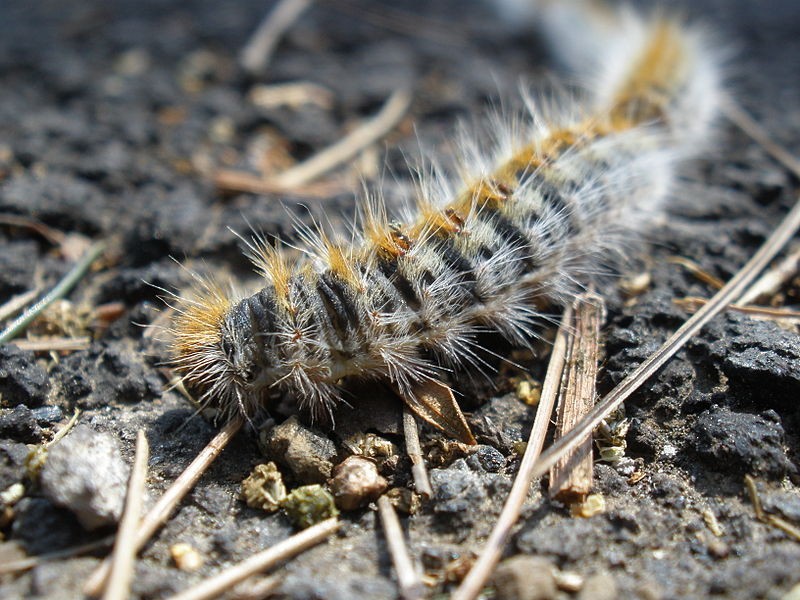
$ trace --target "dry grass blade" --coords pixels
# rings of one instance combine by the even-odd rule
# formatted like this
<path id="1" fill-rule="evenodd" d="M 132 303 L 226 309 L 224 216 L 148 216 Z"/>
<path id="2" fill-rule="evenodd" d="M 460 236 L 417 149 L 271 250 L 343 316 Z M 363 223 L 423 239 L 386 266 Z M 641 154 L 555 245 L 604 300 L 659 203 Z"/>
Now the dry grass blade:
<path id="1" fill-rule="evenodd" d="M 426 499 L 432 497 L 432 490 L 426 467 L 424 461 L 421 448 L 417 423 L 415 417 L 408 409 L 404 408 L 403 413 L 403 427 L 405 440 L 406 452 L 412 463 L 412 474 L 415 486 L 416 492 Z"/>
<path id="2" fill-rule="evenodd" d="M 0 321 L 3 321 L 9 318 L 21 310 L 38 296 L 41 290 L 36 288 L 12 297 L 1 306 L 0 307 Z"/>
<path id="3" fill-rule="evenodd" d="M 585 417 L 567 434 L 541 455 L 534 468 L 534 476 L 542 476 L 560 458 L 577 444 L 651 376 L 659 369 L 695 334 L 711 319 L 725 309 L 730 303 L 741 295 L 746 288 L 793 236 L 800 226 L 800 199 L 773 233 L 745 266 L 716 294 L 672 335 L 660 348 L 620 383 Z"/>
<path id="4" fill-rule="evenodd" d="M 248 41 L 240 56 L 240 63 L 245 70 L 254 75 L 262 74 L 265 70 L 277 45 L 284 34 L 311 5 L 313 0 L 282 0 L 272 9 L 262 21 L 257 29 Z"/>
<path id="5" fill-rule="evenodd" d="M 228 169 L 220 169 L 214 173 L 214 184 L 219 190 L 227 192 L 244 192 L 258 194 L 273 194 L 273 195 L 290 193 L 297 196 L 318 199 L 325 199 L 349 189 L 344 185 L 338 182 L 323 181 L 301 186 L 297 186 L 289 190 L 273 181 L 248 172 Z"/>
<path id="6" fill-rule="evenodd" d="M 201 476 L 213 462 L 242 426 L 243 420 L 240 416 L 228 423 L 207 445 L 161 497 L 142 520 L 138 529 L 135 546 L 137 551 L 141 549 L 158 529 L 166 522 L 175 507 L 192 488 Z M 84 586 L 84 593 L 89 596 L 98 596 L 109 574 L 111 560 L 107 558 L 92 574 Z"/>
<path id="7" fill-rule="evenodd" d="M 99 242 L 91 246 L 81 259 L 52 290 L 10 324 L 0 335 L 0 344 L 8 342 L 18 335 L 48 306 L 68 293 L 86 273 L 94 261 L 99 258 L 105 249 L 105 243 Z"/>
<path id="8" fill-rule="evenodd" d="M 123 515 L 119 527 L 113 553 L 113 559 L 107 588 L 103 596 L 103 600 L 123 600 L 130 595 L 130 586 L 133 576 L 136 552 L 136 530 L 140 519 L 146 480 L 149 455 L 149 446 L 143 430 L 138 430 L 135 457 L 129 480 Z"/>
<path id="9" fill-rule="evenodd" d="M 381 496 L 378 500 L 378 509 L 385 536 L 397 577 L 400 591 L 400 595 L 403 600 L 417 600 L 424 597 L 424 586 L 414 566 L 405 542 L 400 522 L 390 500 L 387 496 Z"/>
<path id="10" fill-rule="evenodd" d="M 767 524 L 779 529 L 797 541 L 800 541 L 800 528 L 782 518 L 775 515 L 769 515 L 764 510 L 760 498 L 755 479 L 751 475 L 746 475 L 744 479 L 746 489 L 754 509 L 756 519 Z"/>
<path id="11" fill-rule="evenodd" d="M 556 439 L 568 432 L 580 418 L 591 410 L 595 401 L 600 342 L 600 329 L 605 317 L 605 308 L 602 298 L 593 293 L 579 295 L 573 304 L 575 316 L 575 333 L 572 337 L 565 369 L 565 373 L 559 397 L 558 418 L 556 426 Z M 550 496 L 569 503 L 582 502 L 590 492 L 593 484 L 593 451 L 591 434 L 570 453 L 561 458 L 550 471 Z"/>
<path id="12" fill-rule="evenodd" d="M 248 98 L 252 104 L 261 108 L 269 109 L 286 106 L 296 108 L 306 104 L 312 104 L 327 111 L 333 108 L 335 98 L 333 92 L 326 87 L 312 82 L 301 81 L 294 82 L 254 86 L 248 94 Z"/>
<path id="13" fill-rule="evenodd" d="M 797 275 L 800 267 L 800 247 L 798 247 L 771 269 L 764 273 L 742 296 L 735 304 L 736 307 L 752 304 L 761 298 L 769 298 L 776 294 L 785 283 Z"/>
<path id="14" fill-rule="evenodd" d="M 43 563 L 70 558 L 93 552 L 106 547 L 112 544 L 114 540 L 114 536 L 108 536 L 96 541 L 42 555 L 19 559 L 0 564 L 0 575 L 15 573 L 31 569 Z"/>
<path id="15" fill-rule="evenodd" d="M 722 111 L 726 117 L 766 150 L 769 154 L 798 177 L 800 177 L 800 161 L 788 151 L 773 141 L 768 133 L 748 114 L 735 102 L 729 98 L 722 102 Z"/>
<path id="16" fill-rule="evenodd" d="M 687 258 L 678 256 L 673 256 L 668 259 L 669 263 L 680 265 L 701 281 L 718 290 L 724 286 L 724 281 L 709 273 L 693 261 Z"/>
<path id="17" fill-rule="evenodd" d="M 511 490 L 496 524 L 481 554 L 464 580 L 452 596 L 452 600 L 472 600 L 476 598 L 490 576 L 501 555 L 512 528 L 519 518 L 520 512 L 528 493 L 533 477 L 532 471 L 536 460 L 543 446 L 561 379 L 565 361 L 569 333 L 572 329 L 572 310 L 569 306 L 564 312 L 554 344 L 543 386 L 534 423 L 520 467 Z"/>
<path id="18" fill-rule="evenodd" d="M 355 156 L 359 152 L 380 139 L 394 128 L 409 108 L 412 97 L 410 87 L 401 87 L 394 92 L 376 115 L 362 124 L 335 143 L 312 156 L 307 160 L 270 179 L 278 186 L 285 189 L 291 189 L 306 184 Z"/>
<path id="19" fill-rule="evenodd" d="M 91 342 L 91 338 L 87 336 L 71 338 L 62 337 L 34 339 L 16 340 L 9 342 L 23 350 L 38 352 L 69 352 L 76 351 L 88 348 Z"/>
<path id="20" fill-rule="evenodd" d="M 204 600 L 217 597 L 252 575 L 265 571 L 278 563 L 286 560 L 319 543 L 328 537 L 338 529 L 340 524 L 334 517 L 321 522 L 298 533 L 268 549 L 254 555 L 242 562 L 225 570 L 193 587 L 172 597 L 171 600 Z"/>
<path id="21" fill-rule="evenodd" d="M 762 318 L 767 319 L 780 320 L 784 319 L 789 320 L 800 320 L 800 311 L 793 310 L 785 308 L 774 308 L 758 306 L 739 306 L 737 303 L 727 306 L 727 310 Z M 684 298 L 674 299 L 673 303 L 689 312 L 696 312 L 702 306 L 706 304 L 708 300 L 704 298 L 690 296 Z"/>

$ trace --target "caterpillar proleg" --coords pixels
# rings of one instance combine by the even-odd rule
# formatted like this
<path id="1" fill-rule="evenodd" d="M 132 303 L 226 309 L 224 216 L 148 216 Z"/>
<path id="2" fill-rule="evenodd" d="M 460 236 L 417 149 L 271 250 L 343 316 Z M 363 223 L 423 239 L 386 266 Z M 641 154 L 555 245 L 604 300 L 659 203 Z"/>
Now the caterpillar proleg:
<path id="1" fill-rule="evenodd" d="M 210 284 L 193 299 L 184 301 L 174 324 L 175 366 L 207 402 L 217 404 L 226 412 L 250 413 L 276 389 L 291 394 L 303 408 L 318 416 L 328 413 L 341 396 L 340 383 L 347 378 L 380 379 L 389 382 L 414 412 L 455 437 L 472 442 L 471 433 L 425 400 L 425 386 L 436 385 L 448 369 L 481 369 L 478 334 L 491 329 L 517 345 L 528 345 L 537 335 L 544 309 L 569 302 L 603 265 L 610 265 L 657 213 L 668 194 L 678 162 L 696 153 L 698 140 L 706 140 L 719 96 L 715 62 L 704 45 L 702 33 L 663 16 L 648 18 L 625 13 L 600 29 L 586 29 L 597 76 L 588 101 L 560 115 L 540 114 L 530 101 L 526 118 L 514 125 L 497 122 L 493 143 L 482 137 L 466 144 L 456 175 L 436 174 L 422 178 L 414 214 L 402 222 L 391 220 L 380 199 L 365 199 L 355 238 L 344 243 L 321 231 L 299 230 L 308 259 L 295 265 L 266 242 L 254 241 L 251 258 L 265 281 L 261 291 L 239 299 Z"/>

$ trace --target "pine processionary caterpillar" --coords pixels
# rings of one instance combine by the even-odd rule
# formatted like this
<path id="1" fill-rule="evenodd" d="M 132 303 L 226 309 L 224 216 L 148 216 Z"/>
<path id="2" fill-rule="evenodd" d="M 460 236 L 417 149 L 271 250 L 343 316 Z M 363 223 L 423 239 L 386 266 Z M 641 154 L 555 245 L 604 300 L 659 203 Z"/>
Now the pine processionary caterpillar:
<path id="1" fill-rule="evenodd" d="M 647 19 L 627 14 L 610 30 L 621 45 L 598 31 L 591 50 L 599 77 L 586 108 L 556 118 L 537 116 L 532 106 L 524 123 L 511 126 L 497 123 L 493 142 L 482 137 L 468 144 L 457 176 L 424 177 L 418 194 L 416 213 L 403 223 L 390 221 L 380 200 L 370 199 L 363 203 L 360 228 L 352 242 L 341 243 L 320 230 L 300 229 L 309 259 L 293 266 L 281 252 L 259 239 L 250 246 L 252 260 L 266 281 L 262 290 L 246 298 L 233 298 L 210 282 L 195 298 L 182 301 L 174 327 L 174 363 L 190 385 L 201 391 L 203 401 L 218 404 L 224 411 L 250 413 L 277 389 L 293 395 L 302 407 L 317 415 L 326 414 L 340 397 L 340 381 L 350 377 L 388 380 L 413 411 L 457 438 L 473 442 L 470 432 L 425 402 L 418 390 L 436 383 L 447 369 L 482 368 L 477 335 L 491 329 L 517 345 L 531 344 L 546 307 L 563 305 L 617 255 L 655 213 L 670 190 L 675 164 L 696 152 L 696 144 L 707 136 L 718 98 L 717 65 L 705 47 L 701 33 L 663 16 Z"/>

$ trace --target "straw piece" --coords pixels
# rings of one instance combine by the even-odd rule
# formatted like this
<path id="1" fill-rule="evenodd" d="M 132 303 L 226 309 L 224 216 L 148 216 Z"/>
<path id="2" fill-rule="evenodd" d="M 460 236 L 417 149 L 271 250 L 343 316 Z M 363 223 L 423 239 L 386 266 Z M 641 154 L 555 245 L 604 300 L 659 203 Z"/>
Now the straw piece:
<path id="1" fill-rule="evenodd" d="M 409 108 L 412 97 L 410 88 L 402 87 L 393 92 L 378 113 L 335 143 L 312 156 L 307 160 L 270 179 L 278 186 L 285 189 L 291 189 L 306 184 L 355 156 L 361 151 L 387 134 L 394 128 Z"/>
<path id="2" fill-rule="evenodd" d="M 170 600 L 205 600 L 216 597 L 232 588 L 252 575 L 262 572 L 281 562 L 286 560 L 323 541 L 338 529 L 340 525 L 336 518 L 331 518 L 314 525 L 251 557 L 203 581 L 194 587 L 173 596 Z"/>
<path id="3" fill-rule="evenodd" d="M 282 0 L 267 14 L 247 43 L 240 56 L 240 63 L 243 68 L 253 75 L 258 75 L 264 72 L 279 41 L 298 19 L 312 4 L 312 0 Z"/>
<path id="4" fill-rule="evenodd" d="M 512 528 L 518 519 L 533 478 L 532 472 L 536 460 L 543 446 L 562 376 L 565 361 L 569 333 L 572 328 L 572 308 L 566 307 L 554 344 L 542 390 L 533 427 L 516 477 L 511 490 L 495 526 L 481 554 L 459 587 L 452 595 L 451 600 L 474 600 L 482 589 L 500 558 Z"/>
<path id="5" fill-rule="evenodd" d="M 136 553 L 136 533 L 141 513 L 146 479 L 149 454 L 149 446 L 143 430 L 140 429 L 137 434 L 136 448 L 134 462 L 129 480 L 125 506 L 114 547 L 113 556 L 108 585 L 103 596 L 103 600 L 124 600 L 129 597 L 131 584 L 133 577 Z"/>
<path id="6" fill-rule="evenodd" d="M 405 600 L 421 600 L 424 596 L 424 585 L 414 566 L 406 545 L 401 525 L 390 499 L 385 495 L 378 498 L 378 509 L 385 536 L 397 577 L 401 596 Z"/>
<path id="7" fill-rule="evenodd" d="M 420 495 L 427 499 L 431 497 L 433 493 L 422 452 L 419 437 L 418 426 L 415 417 L 408 409 L 404 408 L 403 413 L 403 427 L 405 439 L 406 452 L 412 463 L 412 474 L 414 481 L 416 492 Z"/>

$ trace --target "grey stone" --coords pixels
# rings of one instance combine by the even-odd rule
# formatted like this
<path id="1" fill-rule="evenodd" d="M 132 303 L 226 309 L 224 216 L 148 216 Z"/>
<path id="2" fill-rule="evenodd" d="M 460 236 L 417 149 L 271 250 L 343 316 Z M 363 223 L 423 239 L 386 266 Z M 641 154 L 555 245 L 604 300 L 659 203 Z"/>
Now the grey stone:
<path id="1" fill-rule="evenodd" d="M 51 448 L 41 474 L 40 481 L 43 495 L 57 505 L 68 509 L 74 513 L 84 528 L 91 530 L 117 522 L 122 511 L 130 467 L 122 459 L 116 438 L 104 433 L 99 433 L 84 425 L 79 425 L 66 437 Z"/>
<path id="2" fill-rule="evenodd" d="M 699 457 L 713 467 L 721 465 L 727 470 L 734 469 L 743 473 L 751 473 L 774 477 L 782 477 L 791 466 L 783 447 L 785 435 L 778 416 L 773 410 L 765 411 L 762 415 L 734 412 L 726 408 L 715 407 L 701 414 L 695 423 L 690 441 Z"/>
<path id="3" fill-rule="evenodd" d="M 296 416 L 292 416 L 266 434 L 264 442 L 270 459 L 289 469 L 298 480 L 305 484 L 310 483 L 325 483 L 331 475 L 336 455 L 336 448 L 333 441 L 319 433 L 301 424 Z"/>

